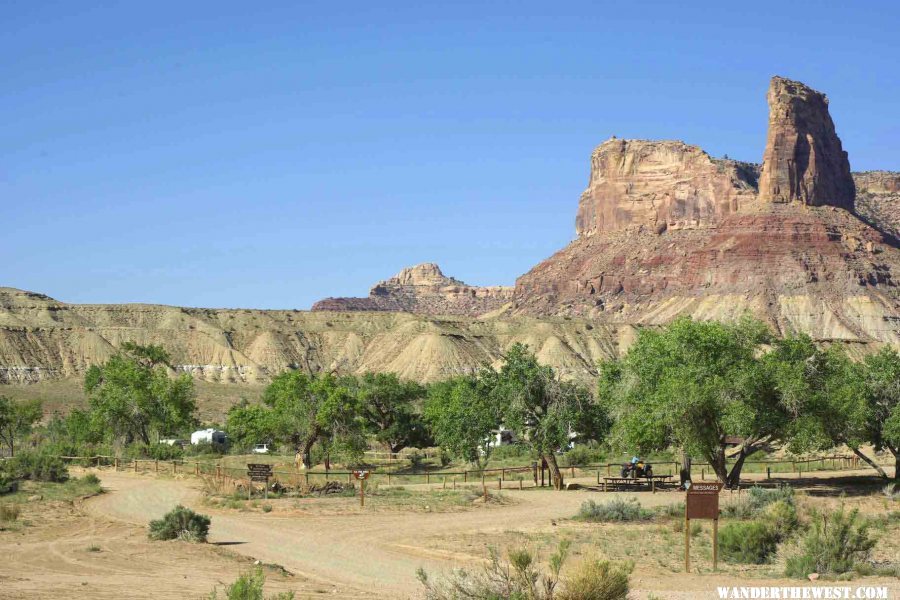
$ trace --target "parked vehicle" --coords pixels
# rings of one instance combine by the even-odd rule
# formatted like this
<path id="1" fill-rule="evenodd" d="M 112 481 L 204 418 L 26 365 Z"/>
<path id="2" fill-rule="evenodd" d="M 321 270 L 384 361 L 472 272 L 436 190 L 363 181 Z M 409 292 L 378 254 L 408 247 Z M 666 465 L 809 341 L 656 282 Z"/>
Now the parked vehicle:
<path id="1" fill-rule="evenodd" d="M 252 448 L 251 452 L 255 454 L 268 454 L 270 451 L 268 444 L 257 444 Z"/>
<path id="2" fill-rule="evenodd" d="M 225 447 L 227 444 L 227 434 L 222 431 L 210 428 L 208 429 L 200 430 L 196 431 L 191 434 L 191 444 L 196 445 L 205 442 L 221 447 Z"/>
<path id="3" fill-rule="evenodd" d="M 621 474 L 622 477 L 639 478 L 649 478 L 653 476 L 652 465 L 641 460 L 643 459 L 633 458 L 631 462 L 625 463 L 622 465 Z"/>

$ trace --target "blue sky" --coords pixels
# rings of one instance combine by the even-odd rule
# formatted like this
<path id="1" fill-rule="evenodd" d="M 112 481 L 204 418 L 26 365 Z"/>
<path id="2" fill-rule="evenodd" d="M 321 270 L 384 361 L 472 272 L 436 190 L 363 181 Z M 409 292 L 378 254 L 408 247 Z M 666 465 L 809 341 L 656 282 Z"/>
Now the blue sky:
<path id="1" fill-rule="evenodd" d="M 365 295 L 370 285 L 407 265 L 433 260 L 449 274 L 476 285 L 507 284 L 572 239 L 577 198 L 587 182 L 590 150 L 609 136 L 685 140 L 718 155 L 759 162 L 765 143 L 767 81 L 773 73 L 799 79 L 825 92 L 853 169 L 900 169 L 900 4 L 893 2 L 617 2 L 613 3 L 481 2 L 430 3 L 42 2 L 6 0 L 0 4 L 0 178 L 0 285 L 36 290 L 68 302 L 146 302 L 215 307 L 304 308 L 324 296 Z"/>

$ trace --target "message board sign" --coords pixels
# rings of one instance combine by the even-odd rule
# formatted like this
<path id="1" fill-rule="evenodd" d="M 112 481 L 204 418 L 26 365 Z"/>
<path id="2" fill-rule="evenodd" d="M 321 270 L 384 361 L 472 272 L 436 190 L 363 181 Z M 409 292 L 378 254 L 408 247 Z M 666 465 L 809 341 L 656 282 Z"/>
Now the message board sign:
<path id="1" fill-rule="evenodd" d="M 370 475 L 370 471 L 366 470 L 354 470 L 353 473 L 354 477 L 358 480 L 363 480 L 367 479 Z"/>
<path id="2" fill-rule="evenodd" d="M 720 482 L 708 483 L 704 482 L 702 483 L 694 483 L 687 489 L 686 502 L 686 515 L 688 519 L 708 519 L 717 520 L 719 515 L 719 494 L 723 486 Z"/>
<path id="3" fill-rule="evenodd" d="M 258 481 L 267 482 L 272 475 L 272 466 L 268 464 L 248 464 L 247 467 L 248 471 L 248 475 L 251 481 Z"/>

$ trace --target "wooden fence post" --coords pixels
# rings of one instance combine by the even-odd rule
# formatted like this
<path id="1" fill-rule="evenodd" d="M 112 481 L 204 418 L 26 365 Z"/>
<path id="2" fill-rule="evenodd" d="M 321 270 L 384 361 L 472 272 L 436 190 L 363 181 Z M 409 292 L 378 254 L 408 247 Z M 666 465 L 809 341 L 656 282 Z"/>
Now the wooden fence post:
<path id="1" fill-rule="evenodd" d="M 114 460 L 114 467 L 116 472 L 120 471 L 119 470 L 119 460 L 117 456 Z"/>
<path id="2" fill-rule="evenodd" d="M 177 463 L 174 459 L 172 462 L 173 474 L 176 474 L 177 472 Z"/>
<path id="3" fill-rule="evenodd" d="M 134 459 L 133 462 L 133 469 L 136 474 L 137 471 L 137 459 Z"/>
<path id="4" fill-rule="evenodd" d="M 155 472 L 158 473 L 159 471 L 159 461 L 157 458 L 155 461 Z"/>

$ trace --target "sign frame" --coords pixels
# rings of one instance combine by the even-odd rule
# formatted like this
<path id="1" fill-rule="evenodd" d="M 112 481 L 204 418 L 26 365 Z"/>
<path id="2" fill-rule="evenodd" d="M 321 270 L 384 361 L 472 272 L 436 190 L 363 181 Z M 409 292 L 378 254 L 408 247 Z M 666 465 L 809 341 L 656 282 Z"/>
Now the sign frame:
<path id="1" fill-rule="evenodd" d="M 685 572 L 690 572 L 690 523 L 692 519 L 703 520 L 713 520 L 713 571 L 717 570 L 718 554 L 719 495 L 725 484 L 719 482 L 706 483 L 708 482 L 694 483 L 689 480 L 686 484 L 685 512 L 684 517 L 685 549 Z"/>
<path id="2" fill-rule="evenodd" d="M 268 484 L 273 472 L 272 464 L 251 463 L 247 463 L 248 483 L 248 500 L 252 498 L 253 482 L 264 482 L 264 498 L 268 499 Z"/>

